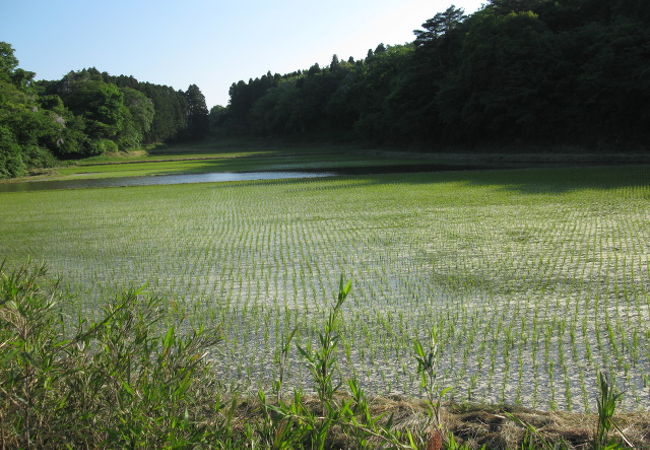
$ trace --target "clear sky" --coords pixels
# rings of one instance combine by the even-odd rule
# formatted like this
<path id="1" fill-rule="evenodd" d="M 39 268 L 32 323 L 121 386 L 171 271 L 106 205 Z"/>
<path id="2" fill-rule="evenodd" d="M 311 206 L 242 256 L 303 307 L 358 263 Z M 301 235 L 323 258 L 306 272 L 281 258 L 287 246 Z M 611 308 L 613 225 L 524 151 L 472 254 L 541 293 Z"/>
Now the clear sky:
<path id="1" fill-rule="evenodd" d="M 22 68 L 36 72 L 38 79 L 59 79 L 69 71 L 90 67 L 116 75 L 132 75 L 139 80 L 168 85 L 184 91 L 191 82 L 197 84 L 205 95 L 208 107 L 228 104 L 228 88 L 234 82 L 260 76 L 269 70 L 273 73 L 284 73 L 307 68 L 316 62 L 326 66 L 334 53 L 341 59 L 364 57 L 369 48 L 375 48 L 379 43 L 400 44 L 414 40 L 413 32 L 427 19 L 444 10 L 452 3 L 471 14 L 486 0 L 274 0 L 110 0 L 0 0 L 0 15 L 3 19 L 0 40 L 11 43 Z"/>

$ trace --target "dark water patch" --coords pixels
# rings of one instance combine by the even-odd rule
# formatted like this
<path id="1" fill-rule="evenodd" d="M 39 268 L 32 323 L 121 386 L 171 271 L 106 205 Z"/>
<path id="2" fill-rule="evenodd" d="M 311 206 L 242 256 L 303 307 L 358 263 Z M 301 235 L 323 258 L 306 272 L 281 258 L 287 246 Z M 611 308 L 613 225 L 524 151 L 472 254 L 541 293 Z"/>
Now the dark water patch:
<path id="1" fill-rule="evenodd" d="M 67 180 L 34 181 L 0 184 L 0 192 L 19 192 L 49 190 L 72 189 L 100 188 L 134 186 L 166 185 L 200 183 L 261 180 L 270 180 L 326 177 L 339 175 L 337 173 L 326 171 L 267 171 L 259 172 L 227 173 L 228 172 L 197 174 L 150 176 L 121 177 L 113 178 Z"/>

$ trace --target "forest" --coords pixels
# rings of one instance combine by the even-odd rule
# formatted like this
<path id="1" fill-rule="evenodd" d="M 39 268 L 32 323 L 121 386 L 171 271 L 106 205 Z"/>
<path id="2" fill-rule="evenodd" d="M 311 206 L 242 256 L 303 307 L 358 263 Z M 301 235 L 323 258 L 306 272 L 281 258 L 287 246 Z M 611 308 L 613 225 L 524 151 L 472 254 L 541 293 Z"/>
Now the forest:
<path id="1" fill-rule="evenodd" d="M 470 15 L 453 6 L 424 22 L 411 43 L 393 46 L 380 44 L 362 60 L 340 60 L 335 54 L 327 68 L 316 64 L 307 69 L 283 75 L 269 73 L 248 81 L 240 81 L 230 86 L 230 102 L 227 108 L 215 107 L 210 111 L 211 124 L 228 133 L 265 136 L 295 136 L 310 139 L 353 140 L 379 144 L 422 144 L 425 149 L 451 147 L 458 145 L 478 147 L 508 144 L 576 145 L 594 148 L 626 146 L 644 147 L 650 126 L 650 2 L 639 0 L 491 0 L 482 9 Z"/>
<path id="2" fill-rule="evenodd" d="M 185 92 L 135 79 L 131 76 L 113 76 L 93 68 L 70 72 L 59 81 L 34 80 L 35 73 L 19 68 L 11 44 L 0 42 L 0 178 L 24 175 L 30 168 L 51 166 L 58 159 L 77 159 L 109 152 L 140 148 L 143 144 L 203 138 L 208 134 L 292 138 L 305 141 L 342 142 L 405 146 L 437 151 L 462 147 L 485 151 L 511 145 L 522 151 L 535 145 L 598 149 L 646 151 L 650 127 L 650 3 L 643 0 L 490 0 L 483 8 L 470 15 L 453 6 L 425 21 L 415 33 L 415 41 L 400 45 L 379 45 L 362 60 L 341 60 L 335 54 L 327 67 L 314 66 L 283 75 L 269 72 L 247 82 L 241 81 L 231 84 L 229 105 L 207 108 L 201 90 L 192 83 Z"/>
<path id="3" fill-rule="evenodd" d="M 0 41 L 0 178 L 22 176 L 30 169 L 52 166 L 56 160 L 77 159 L 107 153 L 141 148 L 145 144 L 174 140 L 201 139 L 208 131 L 208 112 L 203 95 L 198 87 L 192 83 L 185 92 L 165 86 L 139 81 L 130 76 L 113 76 L 93 68 L 70 72 L 61 79 L 56 81 L 34 80 L 35 73 L 19 68 L 12 45 Z"/>

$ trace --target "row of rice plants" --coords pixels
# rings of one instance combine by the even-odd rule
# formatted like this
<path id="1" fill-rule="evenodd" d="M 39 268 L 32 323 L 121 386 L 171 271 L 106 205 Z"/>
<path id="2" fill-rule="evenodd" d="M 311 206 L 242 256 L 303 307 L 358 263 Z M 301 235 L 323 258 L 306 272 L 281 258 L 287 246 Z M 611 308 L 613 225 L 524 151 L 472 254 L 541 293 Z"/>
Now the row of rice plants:
<path id="1" fill-rule="evenodd" d="M 80 191 L 3 194 L 0 200 L 9 206 L 0 221 L 1 247 L 12 262 L 30 255 L 45 260 L 53 272 L 61 274 L 80 298 L 77 308 L 96 309 L 95 299 L 117 286 L 147 283 L 147 289 L 175 300 L 174 308 L 189 321 L 222 325 L 229 345 L 213 360 L 221 362 L 220 373 L 243 389 L 255 389 L 275 378 L 272 370 L 282 337 L 296 327 L 296 341 L 304 347 L 313 341 L 328 307 L 320 299 L 331 298 L 331 280 L 344 273 L 355 281 L 355 289 L 342 311 L 347 316 L 340 353 L 347 367 L 370 392 L 415 394 L 419 379 L 407 369 L 413 339 L 424 340 L 434 325 L 444 350 L 437 362 L 444 385 L 454 386 L 453 398 L 511 403 L 546 408 L 585 409 L 594 403 L 596 373 L 601 368 L 616 374 L 628 408 L 649 408 L 650 396 L 646 381 L 650 366 L 649 192 L 645 168 L 582 169 L 575 183 L 562 177 L 563 171 L 388 175 L 343 179 L 130 188 Z M 308 384 L 308 373 L 293 364 L 300 356 L 290 351 L 287 368 L 296 384 Z"/>

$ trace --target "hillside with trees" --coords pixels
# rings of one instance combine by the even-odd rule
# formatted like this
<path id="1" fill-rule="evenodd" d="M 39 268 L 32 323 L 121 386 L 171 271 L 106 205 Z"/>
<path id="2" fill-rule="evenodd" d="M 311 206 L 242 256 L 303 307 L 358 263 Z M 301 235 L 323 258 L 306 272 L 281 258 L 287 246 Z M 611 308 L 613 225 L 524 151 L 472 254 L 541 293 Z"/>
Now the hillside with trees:
<path id="1" fill-rule="evenodd" d="M 0 178 L 22 176 L 30 169 L 50 166 L 58 159 L 75 159 L 124 150 L 136 149 L 146 144 L 175 140 L 190 140 L 203 138 L 208 130 L 208 112 L 204 98 L 197 86 L 191 84 L 185 93 L 166 86 L 139 81 L 129 76 L 113 76 L 93 68 L 70 72 L 58 81 L 34 81 L 35 73 L 19 68 L 12 45 L 0 41 Z"/>
<path id="2" fill-rule="evenodd" d="M 650 127 L 650 2 L 634 0 L 490 0 L 484 8 L 470 15 L 453 6 L 424 22 L 410 44 L 390 46 L 381 44 L 363 59 L 342 61 L 335 55 L 327 68 L 316 64 L 307 69 L 283 75 L 269 73 L 246 82 L 240 81 L 231 86 L 228 108 L 215 107 L 211 111 L 211 127 L 232 134 L 363 141 L 378 144 L 422 144 L 426 146 L 510 144 L 573 144 L 594 147 L 629 145 L 646 148 Z"/>
<path id="3" fill-rule="evenodd" d="M 428 149 L 441 149 L 459 146 L 483 150 L 505 146 L 553 145 L 624 150 L 647 150 L 650 134 L 650 2 L 633 0 L 490 0 L 481 10 L 469 15 L 453 5 L 424 22 L 412 42 L 401 45 L 379 45 L 360 60 L 342 60 L 335 54 L 327 67 L 314 66 L 282 75 L 269 72 L 257 78 L 231 84 L 228 107 L 215 106 L 208 112 L 202 92 L 194 83 L 185 92 L 122 75 L 113 76 L 93 68 L 70 72 L 58 81 L 34 81 L 34 73 L 19 67 L 11 44 L 0 42 L 0 178 L 24 175 L 29 169 L 53 165 L 56 159 L 76 159 L 133 148 L 157 142 L 202 139 L 211 131 L 227 135 L 296 138 L 306 141 L 362 142 L 377 145 L 415 146 Z"/>

